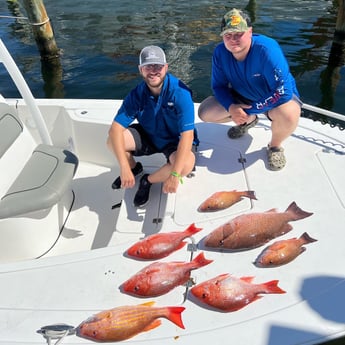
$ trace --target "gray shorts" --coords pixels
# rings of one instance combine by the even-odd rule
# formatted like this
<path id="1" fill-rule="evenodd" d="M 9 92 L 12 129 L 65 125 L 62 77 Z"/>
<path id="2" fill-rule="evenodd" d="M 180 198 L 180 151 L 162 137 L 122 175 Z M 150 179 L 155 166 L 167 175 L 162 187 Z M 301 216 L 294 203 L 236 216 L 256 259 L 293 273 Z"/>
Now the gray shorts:
<path id="1" fill-rule="evenodd" d="M 303 103 L 300 99 L 296 94 L 293 94 L 293 96 L 291 100 L 292 100 L 298 103 L 301 108 L 303 104 Z M 268 112 L 269 114 L 269 111 L 265 112 L 264 113 L 269 120 L 272 121 L 271 117 L 270 119 Z"/>

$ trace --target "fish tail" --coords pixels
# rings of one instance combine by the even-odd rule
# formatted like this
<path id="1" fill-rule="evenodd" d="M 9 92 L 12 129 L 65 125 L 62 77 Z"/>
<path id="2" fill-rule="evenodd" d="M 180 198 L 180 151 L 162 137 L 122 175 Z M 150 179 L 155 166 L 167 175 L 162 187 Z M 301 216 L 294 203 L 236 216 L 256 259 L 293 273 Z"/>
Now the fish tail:
<path id="1" fill-rule="evenodd" d="M 303 242 L 307 244 L 308 243 L 316 242 L 317 240 L 309 236 L 310 235 L 306 232 L 304 232 L 301 236 L 300 238 L 304 241 Z"/>
<path id="2" fill-rule="evenodd" d="M 196 265 L 194 266 L 201 267 L 205 266 L 213 262 L 213 260 L 206 259 L 203 252 L 202 252 L 192 260 L 192 263 Z"/>
<path id="3" fill-rule="evenodd" d="M 186 237 L 188 237 L 196 233 L 197 233 L 203 229 L 201 228 L 197 228 L 195 225 L 195 223 L 193 223 L 184 231 L 186 235 Z"/>
<path id="4" fill-rule="evenodd" d="M 292 202 L 288 207 L 286 210 L 286 212 L 288 212 L 293 215 L 291 216 L 293 217 L 292 220 L 296 220 L 303 219 L 312 215 L 313 215 L 313 213 L 304 211 L 294 202 Z"/>
<path id="5" fill-rule="evenodd" d="M 271 280 L 273 281 L 269 281 L 263 284 L 262 284 L 265 288 L 265 292 L 268 293 L 273 293 L 282 294 L 287 292 L 278 287 L 278 284 L 279 280 Z"/>
<path id="6" fill-rule="evenodd" d="M 167 313 L 166 318 L 178 326 L 183 329 L 185 329 L 185 327 L 182 320 L 182 313 L 185 309 L 186 308 L 181 306 L 178 306 L 174 307 L 167 307 L 168 312 Z"/>
<path id="7" fill-rule="evenodd" d="M 257 200 L 255 193 L 255 191 L 246 191 L 244 195 L 245 196 L 249 198 L 250 199 Z"/>

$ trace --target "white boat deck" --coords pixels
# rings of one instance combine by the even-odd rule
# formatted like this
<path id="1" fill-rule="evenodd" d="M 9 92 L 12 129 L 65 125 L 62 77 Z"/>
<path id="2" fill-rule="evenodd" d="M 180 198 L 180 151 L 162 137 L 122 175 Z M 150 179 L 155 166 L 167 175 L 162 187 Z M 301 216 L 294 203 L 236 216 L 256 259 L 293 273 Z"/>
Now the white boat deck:
<path id="1" fill-rule="evenodd" d="M 75 203 L 60 240 L 44 259 L 0 265 L 0 284 L 4 292 L 0 299 L 0 344 L 43 344 L 46 340 L 36 331 L 46 325 L 63 323 L 75 326 L 96 312 L 127 304 L 137 304 L 153 300 L 159 305 L 182 305 L 187 308 L 182 314 L 185 330 L 179 328 L 167 320 L 163 320 L 161 326 L 151 331 L 142 333 L 124 343 L 131 344 L 181 344 L 222 344 L 229 342 L 236 344 L 270 345 L 315 344 L 345 334 L 345 277 L 344 272 L 345 252 L 343 248 L 345 209 L 345 189 L 342 182 L 345 169 L 345 140 L 340 130 L 302 119 L 298 131 L 285 142 L 287 166 L 280 172 L 271 172 L 265 167 L 266 155 L 265 148 L 270 138 L 269 121 L 263 117 L 257 127 L 251 130 L 249 135 L 237 140 L 227 139 L 227 125 L 197 123 L 201 141 L 195 172 L 180 187 L 176 195 L 163 195 L 159 185 L 153 186 L 149 203 L 145 209 L 134 209 L 131 204 L 135 191 L 111 190 L 111 184 L 118 172 L 107 167 L 82 161 L 74 180 Z M 133 260 L 124 256 L 124 251 L 136 241 L 152 233 L 183 230 L 192 223 L 204 229 L 192 238 L 199 251 L 204 250 L 206 258 L 215 260 L 212 264 L 192 272 L 193 280 L 198 283 L 222 273 L 230 273 L 237 276 L 255 276 L 254 283 L 278 279 L 279 285 L 287 294 L 267 295 L 236 312 L 222 313 L 208 309 L 192 299 L 184 286 L 178 287 L 166 295 L 150 299 L 132 297 L 119 292 L 119 285 L 150 262 Z M 214 228 L 239 214 L 254 211 L 259 212 L 274 208 L 284 211 L 293 200 L 304 210 L 315 213 L 310 217 L 291 223 L 293 230 L 280 238 L 299 237 L 304 231 L 319 241 L 306 245 L 306 251 L 289 264 L 275 268 L 258 268 L 252 264 L 264 247 L 234 253 L 204 249 L 200 240 Z M 255 190 L 258 201 L 245 199 L 225 211 L 199 214 L 196 209 L 205 198 L 217 190 Z M 167 261 L 187 261 L 197 254 L 188 250 L 194 246 L 187 246 L 162 260 Z M 63 340 L 62 344 L 91 344 L 92 342 L 70 335 Z M 145 170 L 150 171 L 161 162 L 159 157 L 143 160 Z M 120 208 L 111 208 L 123 200 Z"/>

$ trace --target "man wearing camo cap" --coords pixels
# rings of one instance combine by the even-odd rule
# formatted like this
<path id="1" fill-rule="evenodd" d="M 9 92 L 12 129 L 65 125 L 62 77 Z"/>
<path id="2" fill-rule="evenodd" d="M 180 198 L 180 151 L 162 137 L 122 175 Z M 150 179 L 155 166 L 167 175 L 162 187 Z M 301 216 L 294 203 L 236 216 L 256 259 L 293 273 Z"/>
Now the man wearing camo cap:
<path id="1" fill-rule="evenodd" d="M 233 9 L 224 15 L 221 25 L 221 36 L 223 40 L 214 50 L 212 61 L 212 88 L 214 95 L 207 98 L 202 102 L 199 108 L 199 116 L 203 121 L 221 123 L 232 121 L 237 125 L 230 128 L 228 135 L 232 140 L 240 137 L 257 124 L 258 118 L 257 114 L 264 113 L 271 121 L 271 129 L 272 135 L 267 147 L 268 169 L 276 171 L 285 167 L 286 161 L 282 144 L 293 132 L 297 126 L 301 111 L 301 103 L 294 78 L 290 72 L 288 64 L 278 43 L 274 40 L 266 36 L 253 33 L 250 18 L 245 12 L 237 9 Z"/>

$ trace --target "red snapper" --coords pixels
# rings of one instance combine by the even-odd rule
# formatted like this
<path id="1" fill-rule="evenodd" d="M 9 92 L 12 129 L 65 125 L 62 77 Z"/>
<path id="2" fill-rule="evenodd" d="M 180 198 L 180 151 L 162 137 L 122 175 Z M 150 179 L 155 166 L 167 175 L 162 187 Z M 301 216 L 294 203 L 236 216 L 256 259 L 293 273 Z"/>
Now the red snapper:
<path id="1" fill-rule="evenodd" d="M 173 252 L 185 246 L 187 242 L 184 242 L 183 240 L 197 233 L 203 229 L 201 228 L 197 228 L 193 222 L 186 230 L 178 232 L 174 232 L 154 234 L 147 237 L 131 246 L 126 252 L 130 256 L 143 259 L 156 260 L 167 256 Z"/>
<path id="2" fill-rule="evenodd" d="M 246 198 L 257 200 L 256 196 L 254 191 L 238 191 L 235 190 L 231 191 L 225 191 L 217 192 L 212 195 L 203 202 L 198 208 L 198 212 L 212 212 L 222 210 L 228 208 L 243 199 L 243 197 L 248 197 Z"/>
<path id="3" fill-rule="evenodd" d="M 234 218 L 230 221 L 220 226 L 211 232 L 204 240 L 204 246 L 209 247 L 222 248 L 236 250 L 240 250 L 249 249 L 261 246 L 269 241 L 290 231 L 293 227 L 288 222 L 299 220 L 310 216 L 314 213 L 306 212 L 299 208 L 295 202 L 292 202 L 286 210 L 285 212 L 278 212 L 275 208 L 261 213 L 255 213 L 243 214 Z"/>
<path id="4" fill-rule="evenodd" d="M 181 262 L 177 261 L 169 262 L 155 262 L 145 267 L 133 276 L 123 283 L 120 289 L 129 294 L 137 296 L 150 297 L 160 296 L 172 290 L 177 286 L 185 284 L 190 278 L 190 274 L 192 270 L 197 269 L 209 264 L 214 261 L 205 258 L 203 252 L 202 252 L 190 262 Z"/>
<path id="5" fill-rule="evenodd" d="M 260 284 L 252 284 L 253 277 L 244 277 L 238 278 L 228 274 L 221 274 L 221 275 L 201 283 L 195 286 L 191 289 L 191 293 L 200 301 L 212 307 L 225 312 L 232 312 L 240 309 L 252 302 L 260 298 L 259 294 L 282 294 L 286 292 L 279 287 L 278 286 L 278 280 L 274 280 Z"/>
<path id="6" fill-rule="evenodd" d="M 317 241 L 317 240 L 312 238 L 305 232 L 298 238 L 294 238 L 283 240 L 277 241 L 267 247 L 258 257 L 254 263 L 257 267 L 274 267 L 286 264 L 290 262 L 306 250 L 304 245 Z"/>
<path id="7" fill-rule="evenodd" d="M 103 311 L 95 315 L 84 321 L 77 327 L 76 332 L 77 336 L 87 339 L 100 342 L 115 342 L 125 340 L 134 336 L 142 332 L 151 330 L 157 327 L 161 324 L 160 318 L 166 318 L 181 328 L 185 328 L 182 321 L 181 314 L 186 308 L 178 306 L 164 307 L 151 307 L 155 302 L 148 302 L 148 303 L 132 306 L 123 306 L 108 310 Z"/>

